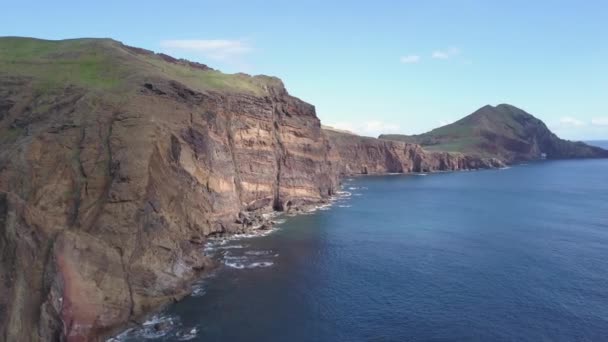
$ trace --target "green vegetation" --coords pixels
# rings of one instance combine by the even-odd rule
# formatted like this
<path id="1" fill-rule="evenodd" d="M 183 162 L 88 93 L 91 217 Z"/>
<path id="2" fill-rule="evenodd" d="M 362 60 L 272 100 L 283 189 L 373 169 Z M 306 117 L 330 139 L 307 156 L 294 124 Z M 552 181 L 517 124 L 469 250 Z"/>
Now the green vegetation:
<path id="1" fill-rule="evenodd" d="M 194 89 L 205 90 L 227 91 L 249 93 L 260 95 L 264 92 L 263 83 L 259 79 L 242 74 L 227 74 L 214 70 L 201 70 L 182 64 L 169 63 L 159 58 L 155 55 L 137 55 L 149 68 L 148 72 L 152 73 L 159 72 L 162 76 L 176 80 Z"/>
<path id="2" fill-rule="evenodd" d="M 243 74 L 225 74 L 212 69 L 206 70 L 194 67 L 182 61 L 170 62 L 151 52 L 131 49 L 120 43 L 110 39 L 76 39 L 56 41 L 14 37 L 0 38 L 0 75 L 24 76 L 32 79 L 35 91 L 44 93 L 54 88 L 74 85 L 91 89 L 119 93 L 135 89 L 136 83 L 140 83 L 144 80 L 158 78 L 175 80 L 195 90 L 201 91 L 208 90 L 259 95 L 267 94 L 266 87 L 281 83 L 277 78 L 258 76 L 253 77 Z"/>
<path id="3" fill-rule="evenodd" d="M 425 149 L 435 151 L 459 152 L 486 157 L 496 157 L 508 162 L 541 158 L 541 152 L 549 158 L 566 158 L 606 156 L 606 151 L 588 146 L 582 143 L 574 143 L 560 139 L 551 132 L 542 121 L 522 110 L 510 105 L 502 104 L 495 107 L 487 105 L 481 108 L 472 114 L 458 121 L 423 134 L 410 136 L 400 135 L 380 135 L 381 139 L 404 141 L 422 145 Z"/>
<path id="4" fill-rule="evenodd" d="M 109 40 L 91 40 L 87 39 L 59 41 L 57 42 L 26 38 L 0 38 L 0 74 L 25 76 L 33 79 L 35 90 L 41 92 L 45 92 L 50 89 L 71 84 L 79 86 L 97 89 L 112 89 L 120 85 L 120 68 L 116 68 L 111 57 L 104 53 L 104 45 L 108 44 Z"/>

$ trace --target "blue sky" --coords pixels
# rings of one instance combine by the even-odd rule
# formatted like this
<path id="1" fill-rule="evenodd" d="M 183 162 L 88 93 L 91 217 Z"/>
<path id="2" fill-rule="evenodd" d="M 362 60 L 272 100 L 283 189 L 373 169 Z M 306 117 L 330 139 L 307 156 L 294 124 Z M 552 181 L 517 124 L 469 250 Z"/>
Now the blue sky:
<path id="1" fill-rule="evenodd" d="M 0 35 L 30 36 L 51 39 L 82 37 L 110 37 L 128 44 L 163 52 L 201 62 L 224 71 L 274 75 L 283 79 L 290 93 L 315 105 L 323 123 L 371 135 L 386 132 L 420 133 L 457 119 L 486 104 L 511 103 L 539 117 L 561 136 L 571 139 L 608 139 L 608 1 L 467 1 L 463 0 L 427 1 L 234 1 L 219 1 L 99 1 L 46 1 L 38 3 L 12 1 L 4 4 Z"/>

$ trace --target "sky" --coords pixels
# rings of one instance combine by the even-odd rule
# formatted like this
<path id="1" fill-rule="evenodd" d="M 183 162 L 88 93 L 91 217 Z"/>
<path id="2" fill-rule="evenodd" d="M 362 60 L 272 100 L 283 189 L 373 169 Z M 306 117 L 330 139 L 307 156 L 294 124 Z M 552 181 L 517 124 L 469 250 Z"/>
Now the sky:
<path id="1" fill-rule="evenodd" d="M 6 1 L 2 6 L 4 14 L 0 23 L 0 36 L 25 36 L 49 39 L 88 37 L 110 37 L 128 44 L 200 62 L 229 73 L 239 72 L 273 75 L 281 78 L 291 94 L 315 105 L 318 115 L 324 124 L 372 136 L 382 133 L 417 134 L 454 121 L 487 104 L 509 103 L 525 110 L 541 119 L 560 136 L 572 140 L 608 139 L 608 1 L 437 0 L 415 1 L 230 1 L 107 1 Z"/>

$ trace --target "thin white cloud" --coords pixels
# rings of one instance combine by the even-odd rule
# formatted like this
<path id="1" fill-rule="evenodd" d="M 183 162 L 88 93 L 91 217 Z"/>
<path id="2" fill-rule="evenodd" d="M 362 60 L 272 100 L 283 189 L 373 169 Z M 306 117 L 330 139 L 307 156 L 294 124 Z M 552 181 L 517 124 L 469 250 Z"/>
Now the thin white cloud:
<path id="1" fill-rule="evenodd" d="M 374 120 L 360 123 L 346 122 L 336 122 L 329 125 L 334 128 L 342 130 L 346 130 L 360 135 L 369 136 L 373 136 L 375 137 L 381 134 L 392 133 L 400 133 L 402 128 L 397 124 Z"/>
<path id="2" fill-rule="evenodd" d="M 212 40 L 193 39 L 189 40 L 165 40 L 160 42 L 160 46 L 165 49 L 178 50 L 200 54 L 208 58 L 223 61 L 240 57 L 249 53 L 252 51 L 252 47 L 246 42 L 241 40 L 228 40 L 222 39 Z"/>
<path id="3" fill-rule="evenodd" d="M 565 116 L 554 122 L 550 126 L 551 130 L 559 136 L 559 137 L 572 140 L 597 140 L 606 139 L 608 136 L 608 117 L 596 117 L 589 120 L 582 120 L 569 116 Z"/>
<path id="4" fill-rule="evenodd" d="M 591 120 L 591 124 L 595 126 L 608 126 L 608 117 L 596 117 Z"/>
<path id="5" fill-rule="evenodd" d="M 446 60 L 456 56 L 460 54 L 460 49 L 455 47 L 453 47 L 443 50 L 436 50 L 432 53 L 431 57 L 435 59 L 442 59 Z"/>
<path id="6" fill-rule="evenodd" d="M 408 56 L 403 56 L 400 58 L 400 62 L 406 64 L 411 64 L 420 62 L 421 58 L 420 56 L 416 55 L 406 55 Z"/>
<path id="7" fill-rule="evenodd" d="M 561 119 L 560 117 L 559 124 L 560 126 L 573 127 L 581 127 L 586 125 L 586 123 L 578 119 L 571 117 L 562 117 Z"/>

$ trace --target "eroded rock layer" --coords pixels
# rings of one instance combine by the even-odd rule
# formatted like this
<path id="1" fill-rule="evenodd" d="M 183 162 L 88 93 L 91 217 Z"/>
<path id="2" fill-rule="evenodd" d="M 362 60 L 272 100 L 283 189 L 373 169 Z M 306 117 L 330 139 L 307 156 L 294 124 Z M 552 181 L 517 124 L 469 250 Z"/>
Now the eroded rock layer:
<path id="1" fill-rule="evenodd" d="M 289 95 L 278 79 L 264 76 L 226 75 L 200 64 L 194 64 L 106 40 L 85 39 L 53 42 L 18 38 L 1 38 L 0 48 L 0 153 L 0 341 L 79 341 L 100 340 L 141 316 L 189 293 L 191 282 L 215 265 L 203 254 L 202 245 L 209 235 L 239 232 L 263 225 L 258 213 L 273 210 L 293 210 L 328 200 L 337 188 L 339 174 L 451 170 L 499 166 L 496 162 L 454 154 L 425 152 L 417 145 L 323 132 L 313 106 Z"/>
<path id="2" fill-rule="evenodd" d="M 248 225 L 237 217 L 240 211 L 285 209 L 305 203 L 321 202 L 331 196 L 337 184 L 328 156 L 328 145 L 312 106 L 289 96 L 282 87 L 269 88 L 266 96 L 196 92 L 176 82 L 157 80 L 142 84 L 137 94 L 120 104 L 76 88 L 66 88 L 42 100 L 29 92 L 29 82 L 24 79 L 2 79 L 3 84 L 11 83 L 10 94 L 2 94 L 3 101 L 12 103 L 2 123 L 5 131 L 21 129 L 15 140 L 4 142 L 0 157 L 0 209 L 2 265 L 0 269 L 0 315 L 2 340 L 44 340 L 50 336 L 64 336 L 69 340 L 89 340 L 104 335 L 115 327 L 187 292 L 189 281 L 211 266 L 201 249 L 201 242 L 210 234 L 245 230 Z"/>
<path id="3" fill-rule="evenodd" d="M 465 155 L 461 153 L 435 152 L 426 151 L 416 144 L 372 138 L 326 129 L 325 131 L 329 139 L 336 162 L 338 172 L 343 175 L 424 172 L 495 168 L 505 166 L 502 162 L 494 158 L 484 158 Z"/>

